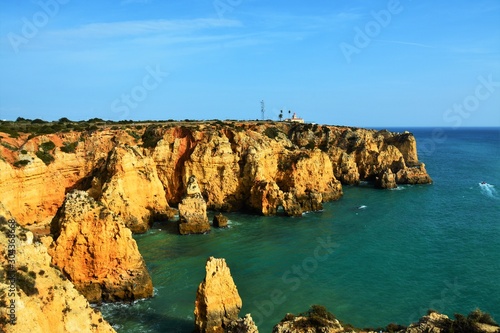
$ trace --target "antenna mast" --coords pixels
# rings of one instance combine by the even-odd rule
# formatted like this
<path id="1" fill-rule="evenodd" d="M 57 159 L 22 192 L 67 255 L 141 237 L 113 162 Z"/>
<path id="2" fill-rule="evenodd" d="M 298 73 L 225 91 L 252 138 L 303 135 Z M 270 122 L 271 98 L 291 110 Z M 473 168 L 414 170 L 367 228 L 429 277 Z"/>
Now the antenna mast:
<path id="1" fill-rule="evenodd" d="M 262 100 L 261 103 L 261 111 L 262 119 L 264 122 L 265 118 L 265 107 L 264 100 Z"/>

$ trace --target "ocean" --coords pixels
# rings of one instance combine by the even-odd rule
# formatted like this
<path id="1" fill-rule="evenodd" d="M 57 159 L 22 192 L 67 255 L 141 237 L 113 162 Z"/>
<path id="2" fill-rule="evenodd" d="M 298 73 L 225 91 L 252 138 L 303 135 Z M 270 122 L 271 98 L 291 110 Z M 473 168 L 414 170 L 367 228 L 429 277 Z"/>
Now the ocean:
<path id="1" fill-rule="evenodd" d="M 134 236 L 150 271 L 155 289 L 155 297 L 130 304 L 108 304 L 100 307 L 106 319 L 120 332 L 192 332 L 194 327 L 193 311 L 197 288 L 204 277 L 206 259 L 211 256 L 225 258 L 243 301 L 241 316 L 250 312 L 262 333 L 269 332 L 286 314 L 306 312 L 312 304 L 324 305 L 341 320 L 357 327 L 381 327 L 393 322 L 405 325 L 416 321 L 431 308 L 451 316 L 455 313 L 467 314 L 478 307 L 500 322 L 500 129 L 444 129 L 417 128 L 409 130 L 416 136 L 420 159 L 435 182 L 431 185 L 401 186 L 393 190 L 377 190 L 366 184 L 344 187 L 344 196 L 338 201 L 324 204 L 324 211 L 305 214 L 302 218 L 266 217 L 234 213 L 226 214 L 230 221 L 227 229 L 213 230 L 209 235 L 178 236 L 172 223 L 157 223 L 145 234 Z M 407 129 L 391 129 L 399 132 Z"/>

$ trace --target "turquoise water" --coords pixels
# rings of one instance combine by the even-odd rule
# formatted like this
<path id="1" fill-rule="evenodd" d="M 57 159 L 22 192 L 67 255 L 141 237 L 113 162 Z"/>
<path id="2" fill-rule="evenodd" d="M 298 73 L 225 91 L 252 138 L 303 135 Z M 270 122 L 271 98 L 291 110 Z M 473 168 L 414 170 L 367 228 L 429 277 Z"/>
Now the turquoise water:
<path id="1" fill-rule="evenodd" d="M 106 305 L 101 308 L 105 316 L 119 332 L 192 332 L 194 301 L 198 285 L 203 279 L 206 259 L 210 256 L 226 258 L 243 302 L 242 315 L 251 312 L 261 332 L 267 332 L 289 312 L 296 313 L 306 311 L 311 304 L 323 304 L 339 318 L 356 326 L 384 326 L 391 322 L 406 324 L 416 320 L 430 308 L 452 315 L 456 312 L 467 313 L 478 307 L 500 320 L 500 192 L 500 130 L 446 130 L 445 137 L 433 129 L 414 129 L 420 157 L 434 181 L 432 185 L 402 186 L 395 190 L 376 190 L 367 186 L 345 187 L 342 200 L 326 204 L 322 212 L 309 213 L 301 218 L 264 217 L 241 214 L 229 214 L 230 228 L 203 235 L 177 236 L 172 224 L 158 223 L 147 233 L 135 237 L 153 278 L 156 294 L 154 298 L 131 304 Z M 482 180 L 492 185 L 481 185 Z"/>

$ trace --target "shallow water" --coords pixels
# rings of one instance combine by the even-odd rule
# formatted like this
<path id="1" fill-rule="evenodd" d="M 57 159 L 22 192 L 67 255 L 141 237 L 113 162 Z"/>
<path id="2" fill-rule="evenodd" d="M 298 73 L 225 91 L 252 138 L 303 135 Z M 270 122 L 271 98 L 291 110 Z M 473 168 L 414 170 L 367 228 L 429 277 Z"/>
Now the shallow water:
<path id="1" fill-rule="evenodd" d="M 456 312 L 467 313 L 478 307 L 500 320 L 500 200 L 497 188 L 500 184 L 500 136 L 498 130 L 447 130 L 445 139 L 432 133 L 432 129 L 415 129 L 420 157 L 434 181 L 433 185 L 402 186 L 394 190 L 376 190 L 367 186 L 345 187 L 342 200 L 326 204 L 322 212 L 304 214 L 303 218 L 265 217 L 233 213 L 228 215 L 231 228 L 213 231 L 207 235 L 178 236 L 170 223 L 157 223 L 147 234 L 135 236 L 152 276 L 156 294 L 154 298 L 125 305 L 103 305 L 102 312 L 119 332 L 192 332 L 194 301 L 198 285 L 203 279 L 206 259 L 210 256 L 226 258 L 243 302 L 242 315 L 251 312 L 261 332 L 267 332 L 289 312 L 296 313 L 306 311 L 311 304 L 323 304 L 339 318 L 356 326 L 384 326 L 391 322 L 406 324 L 416 320 L 430 308 L 452 315 Z"/>

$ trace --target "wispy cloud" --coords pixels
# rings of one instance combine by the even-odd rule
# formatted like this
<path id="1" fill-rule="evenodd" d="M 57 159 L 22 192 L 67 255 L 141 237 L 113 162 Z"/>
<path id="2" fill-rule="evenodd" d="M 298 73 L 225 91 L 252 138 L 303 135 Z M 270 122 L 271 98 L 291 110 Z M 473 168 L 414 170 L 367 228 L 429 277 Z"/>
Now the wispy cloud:
<path id="1" fill-rule="evenodd" d="M 435 48 L 435 47 L 430 45 L 419 43 L 402 41 L 390 40 L 386 40 L 374 39 L 374 41 L 386 43 L 413 46 L 425 48 Z"/>
<path id="2" fill-rule="evenodd" d="M 121 3 L 123 5 L 136 3 L 143 4 L 149 3 L 152 1 L 150 0 L 122 0 Z"/>
<path id="3" fill-rule="evenodd" d="M 228 27 L 238 27 L 242 25 L 239 21 L 226 19 L 213 19 L 208 18 L 204 19 L 182 20 L 155 20 L 133 21 L 112 22 L 87 24 L 77 28 L 51 32 L 56 37 L 65 38 L 108 38 L 130 36 L 128 37 L 165 33 L 184 33 L 206 29 Z"/>

